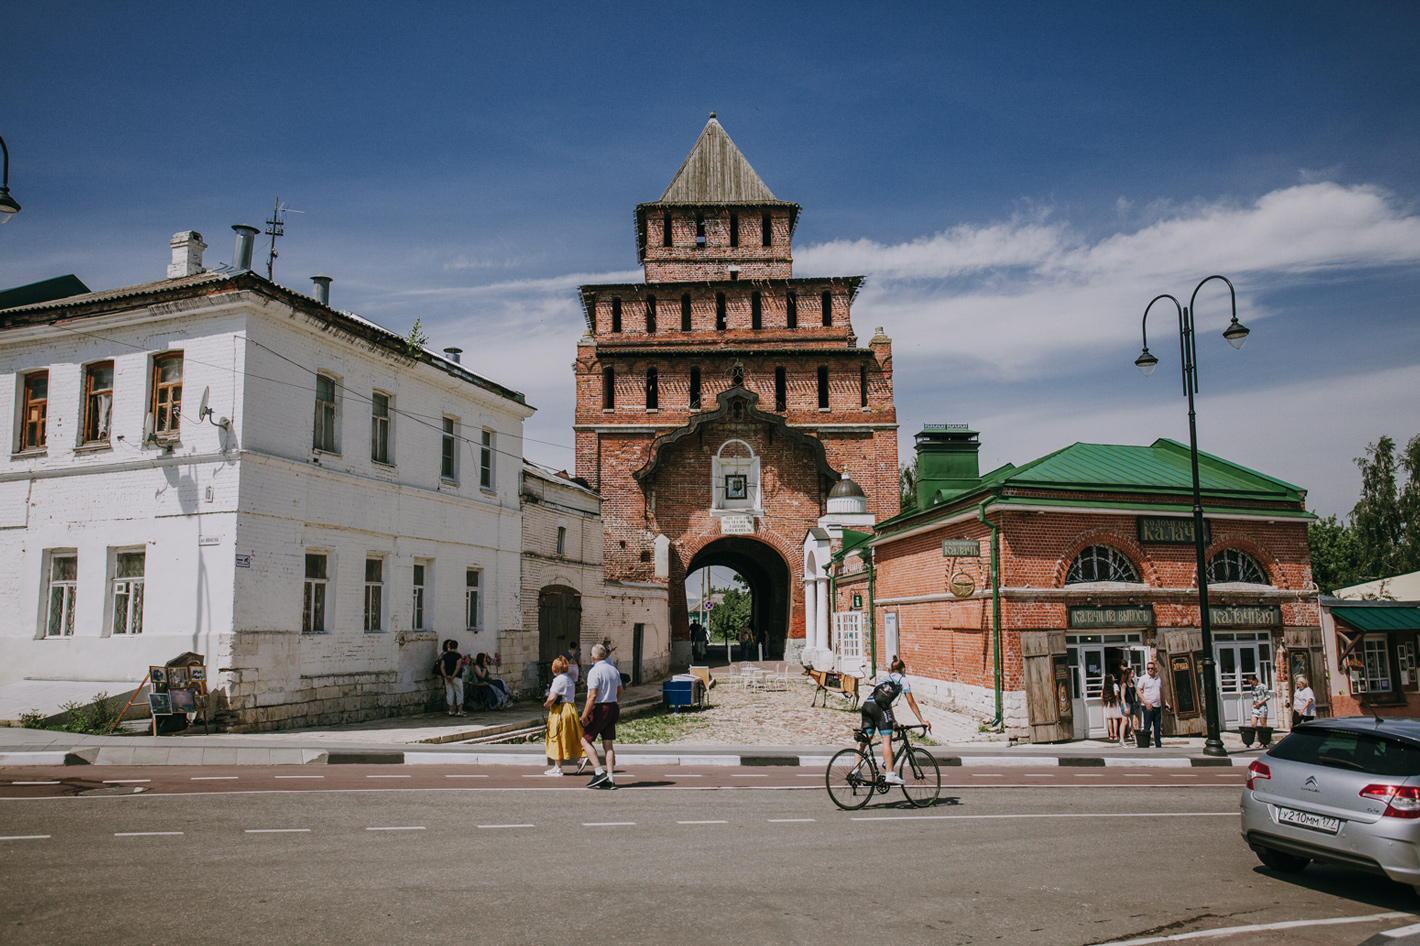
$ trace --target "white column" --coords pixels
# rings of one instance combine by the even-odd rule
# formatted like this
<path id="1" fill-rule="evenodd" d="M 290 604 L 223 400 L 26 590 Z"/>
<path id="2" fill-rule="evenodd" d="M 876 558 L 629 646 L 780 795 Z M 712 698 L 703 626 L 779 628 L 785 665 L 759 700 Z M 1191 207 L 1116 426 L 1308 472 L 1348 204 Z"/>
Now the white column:
<path id="1" fill-rule="evenodd" d="M 812 578 L 807 578 L 804 583 L 805 648 L 808 652 L 806 663 L 812 663 L 812 650 L 817 647 L 817 608 L 816 583 Z"/>
<path id="2" fill-rule="evenodd" d="M 817 582 L 817 618 L 818 622 L 817 639 L 817 647 L 827 650 L 829 646 L 829 631 L 830 617 L 828 589 L 828 581 L 820 578 Z"/>

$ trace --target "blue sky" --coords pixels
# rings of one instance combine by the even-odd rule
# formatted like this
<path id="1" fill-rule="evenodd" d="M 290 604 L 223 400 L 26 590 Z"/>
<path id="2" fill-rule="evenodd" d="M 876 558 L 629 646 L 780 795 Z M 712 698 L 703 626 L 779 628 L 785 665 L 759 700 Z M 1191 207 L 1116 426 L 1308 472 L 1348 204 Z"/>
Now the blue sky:
<path id="1" fill-rule="evenodd" d="M 232 258 L 231 223 L 262 224 L 277 196 L 292 207 L 275 279 L 305 292 L 313 272 L 333 275 L 332 303 L 403 332 L 420 316 L 435 348 L 461 345 L 471 367 L 523 392 L 540 411 L 527 425 L 529 457 L 569 469 L 578 283 L 637 278 L 631 209 L 661 194 L 713 110 L 776 196 L 803 204 L 794 261 L 798 275 L 866 274 L 853 322 L 863 338 L 881 324 L 893 338 L 903 458 L 923 422 L 969 422 L 982 431 L 984 467 L 1023 462 L 1077 440 L 1134 443 L 1188 435 L 1172 327 L 1160 308 L 1150 321 L 1161 368 L 1147 381 L 1133 368 L 1144 304 L 1162 291 L 1185 297 L 1205 275 L 1230 275 L 1253 338 L 1237 353 L 1217 337 L 1229 313 L 1215 282 L 1200 297 L 1200 447 L 1305 487 L 1320 513 L 1348 512 L 1360 485 L 1353 459 L 1382 433 L 1404 440 L 1420 432 L 1420 205 L 1420 69 L 1411 47 L 1420 30 L 1420 6 L 1408 3 L 620 4 L 10 4 L 0 74 L 0 130 L 11 150 L 10 188 L 24 211 L 0 232 L 0 287 L 72 272 L 96 289 L 161 278 L 172 232 L 196 228 L 207 238 L 209 265 Z"/>

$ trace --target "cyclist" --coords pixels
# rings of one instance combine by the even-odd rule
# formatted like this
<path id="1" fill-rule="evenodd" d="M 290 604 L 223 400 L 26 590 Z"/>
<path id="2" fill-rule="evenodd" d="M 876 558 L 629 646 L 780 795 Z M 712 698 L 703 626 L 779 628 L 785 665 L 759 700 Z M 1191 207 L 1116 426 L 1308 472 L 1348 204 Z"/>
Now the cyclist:
<path id="1" fill-rule="evenodd" d="M 901 785 L 904 781 L 892 771 L 893 753 L 892 746 L 894 719 L 891 707 L 899 695 L 905 695 L 909 705 L 922 725 L 930 732 L 931 725 L 924 717 L 914 698 L 905 674 L 906 666 L 899 656 L 894 655 L 889 668 L 890 672 L 877 684 L 861 706 L 861 735 L 858 745 L 859 752 L 867 752 L 869 734 L 875 731 L 881 736 L 884 770 L 884 780 L 890 784 Z"/>

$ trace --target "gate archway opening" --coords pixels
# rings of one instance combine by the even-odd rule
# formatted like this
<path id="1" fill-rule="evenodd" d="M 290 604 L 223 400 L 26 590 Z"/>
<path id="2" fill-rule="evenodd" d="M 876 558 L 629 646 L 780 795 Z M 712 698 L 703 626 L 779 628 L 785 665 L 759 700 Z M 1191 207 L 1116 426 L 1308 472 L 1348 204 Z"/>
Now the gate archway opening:
<path id="1" fill-rule="evenodd" d="M 550 671 L 552 661 L 575 643 L 580 643 L 582 606 L 580 594 L 574 589 L 557 585 L 549 585 L 540 590 L 538 596 L 538 620 L 539 638 L 538 661 L 539 683 L 543 690 L 551 683 L 552 677 Z"/>
<path id="2" fill-rule="evenodd" d="M 790 568 L 780 554 L 765 543 L 744 536 L 727 536 L 709 543 L 696 554 L 687 565 L 686 600 L 698 600 L 700 589 L 698 571 L 715 565 L 733 571 L 747 589 L 750 600 L 748 615 L 750 627 L 762 641 L 765 660 L 783 660 L 788 631 L 792 593 Z M 734 652 L 742 659 L 758 659 L 758 646 L 753 646 L 749 654 L 740 654 L 737 647 Z M 722 643 L 717 656 L 712 645 L 711 659 L 724 653 Z"/>

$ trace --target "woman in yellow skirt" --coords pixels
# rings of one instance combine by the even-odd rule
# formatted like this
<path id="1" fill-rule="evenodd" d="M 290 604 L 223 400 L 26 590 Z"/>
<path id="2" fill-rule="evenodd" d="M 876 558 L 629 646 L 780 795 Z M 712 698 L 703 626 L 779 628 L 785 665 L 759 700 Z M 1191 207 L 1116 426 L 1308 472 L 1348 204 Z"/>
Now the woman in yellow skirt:
<path id="1" fill-rule="evenodd" d="M 546 756 L 551 766 L 544 774 L 551 776 L 560 776 L 564 774 L 561 767 L 563 760 L 580 759 L 583 755 L 581 744 L 583 732 L 579 716 L 575 706 L 575 682 L 568 672 L 569 663 L 565 656 L 558 656 L 553 662 L 551 668 L 555 676 L 544 705 L 549 711 L 546 740 Z"/>

